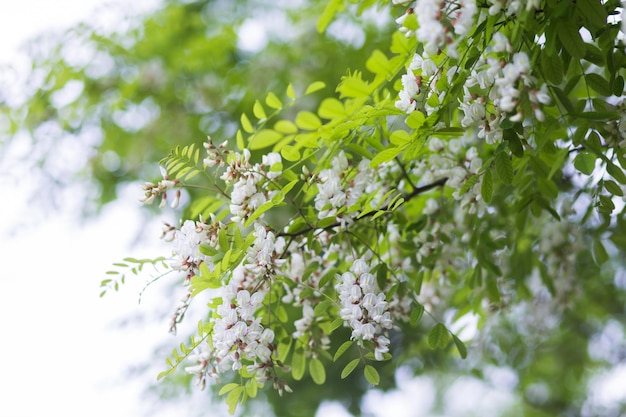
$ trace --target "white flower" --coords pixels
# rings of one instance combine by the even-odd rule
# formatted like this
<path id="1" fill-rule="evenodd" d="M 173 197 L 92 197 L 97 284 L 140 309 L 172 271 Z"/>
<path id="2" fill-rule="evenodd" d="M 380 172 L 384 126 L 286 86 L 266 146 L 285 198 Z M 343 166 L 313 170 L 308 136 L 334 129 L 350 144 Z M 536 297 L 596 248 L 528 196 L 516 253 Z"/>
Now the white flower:
<path id="1" fill-rule="evenodd" d="M 406 74 L 401 77 L 401 79 L 404 91 L 410 96 L 412 97 L 419 94 L 419 89 L 416 77 L 412 70 L 408 69 Z"/>
<path id="2" fill-rule="evenodd" d="M 459 15 L 454 23 L 454 29 L 456 34 L 461 35 L 467 35 L 472 28 L 474 24 L 474 18 L 477 12 L 477 8 L 474 0 L 462 0 L 461 3 L 460 15 Z"/>
<path id="3" fill-rule="evenodd" d="M 508 38 L 500 32 L 496 32 L 493 36 L 493 48 L 494 52 L 508 52 L 508 53 L 512 52 L 512 47 L 509 42 Z"/>
<path id="4" fill-rule="evenodd" d="M 379 361 L 381 361 L 385 358 L 383 354 L 388 352 L 389 350 L 388 345 L 389 347 L 390 341 L 387 337 L 380 335 L 382 336 L 378 336 L 375 340 L 375 359 Z"/>
<path id="5" fill-rule="evenodd" d="M 416 102 L 406 91 L 402 90 L 399 93 L 399 99 L 394 103 L 396 108 L 408 114 L 416 110 Z"/>

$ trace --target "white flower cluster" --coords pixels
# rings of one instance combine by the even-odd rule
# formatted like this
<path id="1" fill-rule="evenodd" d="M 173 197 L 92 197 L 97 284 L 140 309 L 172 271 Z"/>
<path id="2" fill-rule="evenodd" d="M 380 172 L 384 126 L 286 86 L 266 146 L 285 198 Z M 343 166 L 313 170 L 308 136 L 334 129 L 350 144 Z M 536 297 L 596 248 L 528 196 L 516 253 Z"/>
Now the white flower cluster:
<path id="1" fill-rule="evenodd" d="M 256 223 L 254 233 L 256 238 L 253 244 L 249 249 L 247 255 L 247 263 L 244 268 L 260 278 L 267 278 L 275 275 L 275 270 L 286 263 L 286 260 L 280 258 L 286 248 L 285 238 L 281 237 L 277 237 L 263 225 Z"/>
<path id="2" fill-rule="evenodd" d="M 539 253 L 542 254 L 543 262 L 547 275 L 551 277 L 555 292 L 556 302 L 562 307 L 568 305 L 574 298 L 573 296 L 580 290 L 575 280 L 576 274 L 575 275 L 576 260 L 580 252 L 585 247 L 578 228 L 573 227 L 573 223 L 562 221 L 555 221 L 551 218 L 548 218 L 543 228 L 538 244 Z"/>
<path id="3" fill-rule="evenodd" d="M 159 197 L 161 197 L 160 208 L 164 208 L 167 201 L 167 191 L 177 186 L 179 181 L 169 179 L 166 170 L 162 167 L 159 168 L 163 179 L 156 184 L 149 182 L 144 183 L 142 187 L 144 191 L 144 197 L 139 200 L 144 204 L 150 205 Z M 180 201 L 181 194 L 180 190 L 176 190 L 175 197 L 171 204 L 171 208 L 176 208 Z"/>
<path id="4" fill-rule="evenodd" d="M 539 120 L 545 119 L 539 105 L 551 103 L 545 84 L 537 88 L 536 81 L 530 74 L 530 62 L 525 52 L 518 52 L 510 56 L 512 49 L 505 35 L 496 31 L 490 45 L 476 63 L 464 86 L 464 97 L 460 104 L 463 116 L 461 123 L 463 127 L 473 126 L 479 129 L 477 135 L 491 145 L 503 139 L 500 124 L 508 113 L 517 112 L 510 120 L 519 121 L 524 116 L 518 108 L 522 94 L 527 94 L 533 110 L 533 116 Z M 410 8 L 397 21 L 401 26 L 409 15 L 416 14 L 418 26 L 416 37 L 423 46 L 423 52 L 416 54 L 407 71 L 402 77 L 402 88 L 395 106 L 407 114 L 419 109 L 429 115 L 438 108 L 445 96 L 445 91 L 438 91 L 439 79 L 444 73 L 431 58 L 444 49 L 449 57 L 458 58 L 457 46 L 467 35 L 476 22 L 486 18 L 486 14 L 479 14 L 474 0 L 455 2 L 440 0 L 417 0 L 414 8 Z M 492 0 L 491 14 L 501 13 L 503 6 L 509 16 L 517 14 L 525 7 L 529 10 L 538 7 L 537 1 Z M 445 71 L 449 85 L 458 72 L 458 68 L 454 66 Z"/>
<path id="5" fill-rule="evenodd" d="M 266 292 L 259 291 L 251 295 L 247 290 L 241 290 L 237 294 L 235 303 L 225 298 L 223 303 L 218 307 L 217 312 L 220 317 L 215 322 L 212 339 L 216 354 L 216 360 L 219 372 L 231 369 L 236 371 L 242 368 L 241 358 L 266 363 L 271 360 L 272 350 L 270 346 L 274 339 L 274 332 L 270 329 L 265 329 L 254 315 L 257 310 L 261 306 Z"/>
<path id="6" fill-rule="evenodd" d="M 220 178 L 227 184 L 233 187 L 230 197 L 231 199 L 230 208 L 232 221 L 243 223 L 252 213 L 275 195 L 277 191 L 268 188 L 272 181 L 281 175 L 282 167 L 282 163 L 281 156 L 276 153 L 271 153 L 263 156 L 262 163 L 253 165 L 249 162 L 250 158 L 250 152 L 245 148 L 242 154 L 236 153 L 223 175 Z"/>
<path id="7" fill-rule="evenodd" d="M 218 318 L 214 322 L 213 331 L 211 335 L 211 344 L 204 345 L 202 352 L 190 356 L 190 360 L 197 363 L 184 369 L 189 373 L 196 374 L 204 387 L 206 376 L 216 378 L 222 373 L 230 370 L 238 371 L 246 364 L 248 373 L 255 376 L 258 382 L 264 383 L 271 375 L 270 371 L 273 367 L 272 354 L 275 348 L 273 344 L 275 334 L 270 328 L 264 328 L 259 319 L 255 317 L 255 313 L 261 306 L 266 295 L 265 291 L 258 291 L 252 294 L 246 290 L 238 290 L 234 300 L 225 294 L 223 298 L 223 302 L 217 309 Z"/>
<path id="8" fill-rule="evenodd" d="M 473 69 L 464 86 L 464 98 L 459 107 L 464 115 L 461 123 L 463 127 L 478 127 L 478 137 L 484 139 L 486 143 L 491 144 L 501 141 L 503 133 L 500 124 L 509 113 L 517 112 L 508 118 L 512 121 L 521 121 L 524 116 L 518 107 L 522 94 L 527 94 L 533 110 L 533 116 L 538 120 L 543 121 L 545 117 L 539 105 L 551 103 L 546 84 L 536 89 L 536 79 L 530 75 L 530 62 L 526 53 L 520 52 L 513 54 L 510 62 L 501 61 L 504 52 L 506 57 L 512 48 L 506 36 L 500 33 L 495 33 L 492 51 L 487 55 L 480 58 Z"/>
<path id="9" fill-rule="evenodd" d="M 436 137 L 432 137 L 429 141 L 429 148 L 431 152 L 427 160 L 419 161 L 412 171 L 414 175 L 426 184 L 432 183 L 441 178 L 447 178 L 446 185 L 455 189 L 452 197 L 461 202 L 461 206 L 467 209 L 469 213 L 481 213 L 484 208 L 482 202 L 480 191 L 482 183 L 482 177 L 478 177 L 475 183 L 465 192 L 461 192 L 464 184 L 471 177 L 477 174 L 482 166 L 482 160 L 478 155 L 476 147 L 472 146 L 472 140 L 468 137 L 450 140 L 446 142 Z"/>
<path id="10" fill-rule="evenodd" d="M 373 341 L 375 349 L 374 353 L 376 360 L 383 360 L 383 354 L 389 351 L 390 340 L 385 335 L 387 330 L 393 328 L 393 322 L 385 296 L 379 289 L 374 276 L 370 272 L 370 267 L 364 258 L 358 258 L 353 263 L 349 271 L 337 276 L 338 281 L 337 288 L 339 295 L 341 309 L 340 316 L 352 329 L 352 338 L 360 342 L 367 341 Z"/>
<path id="11" fill-rule="evenodd" d="M 489 15 L 496 15 L 503 12 L 508 16 L 518 15 L 524 10 L 528 10 L 528 11 L 536 9 L 540 7 L 541 0 L 487 0 L 490 5 L 488 11 Z"/>
<path id="12" fill-rule="evenodd" d="M 220 222 L 211 214 L 211 223 L 205 222 L 201 217 L 199 221 L 186 220 L 178 230 L 167 224 L 164 233 L 165 239 L 172 242 L 174 247 L 172 251 L 175 259 L 170 265 L 175 270 L 188 272 L 188 279 L 196 274 L 201 263 L 205 262 L 211 271 L 214 267 L 210 257 L 203 254 L 200 250 L 200 246 L 205 244 L 215 249 L 219 247 L 218 235 L 220 230 L 225 226 Z"/>
<path id="13" fill-rule="evenodd" d="M 413 58 L 406 73 L 401 77 L 402 85 L 402 89 L 399 93 L 399 99 L 395 103 L 395 107 L 409 114 L 417 109 L 429 115 L 439 109 L 441 104 L 445 97 L 446 93 L 445 89 L 441 90 L 438 88 L 439 82 L 443 74 L 428 53 L 424 52 L 423 54 L 416 53 Z M 450 84 L 456 74 L 457 67 L 451 67 L 445 75 L 447 83 Z M 426 85 L 428 88 L 421 88 Z"/>
<path id="14" fill-rule="evenodd" d="M 352 169 L 342 150 L 332 159 L 331 168 L 322 170 L 317 177 L 318 192 L 315 197 L 315 207 L 318 212 L 318 218 L 322 219 L 336 216 L 341 219 L 341 223 L 348 223 L 359 214 L 359 211 L 350 210 L 364 194 L 370 194 L 374 193 L 378 196 L 384 194 L 387 188 L 380 180 L 379 171 L 370 167 L 370 161 L 366 159 L 360 161 L 356 169 Z M 378 204 L 376 197 L 372 200 L 372 204 Z M 379 170 L 385 167 L 381 166 Z"/>
<path id="15" fill-rule="evenodd" d="M 221 373 L 229 370 L 238 371 L 245 365 L 248 373 L 255 376 L 258 382 L 262 383 L 268 380 L 272 375 L 274 364 L 272 358 L 274 335 L 274 331 L 261 325 L 261 319 L 255 316 L 262 304 L 267 292 L 264 288 L 269 277 L 273 276 L 275 269 L 284 264 L 284 260 L 278 259 L 285 247 L 285 243 L 282 237 L 277 238 L 263 226 L 257 224 L 254 234 L 256 238 L 243 263 L 234 269 L 227 284 L 222 289 L 222 303 L 218 306 L 210 343 L 211 349 L 207 349 L 193 358 L 198 364 L 185 368 L 188 372 L 196 374 L 204 385 L 205 376 L 216 377 Z M 279 384 L 279 390 L 289 390 L 288 386 L 275 380 L 274 385 Z"/>

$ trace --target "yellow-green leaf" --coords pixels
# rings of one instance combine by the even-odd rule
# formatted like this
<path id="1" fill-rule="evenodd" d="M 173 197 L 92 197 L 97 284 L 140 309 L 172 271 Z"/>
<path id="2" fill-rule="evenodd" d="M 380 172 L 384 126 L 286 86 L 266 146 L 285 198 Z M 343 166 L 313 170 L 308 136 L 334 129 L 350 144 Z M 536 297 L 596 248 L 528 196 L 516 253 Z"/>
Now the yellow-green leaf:
<path id="1" fill-rule="evenodd" d="M 360 360 L 361 359 L 357 358 L 351 361 L 346 365 L 342 371 L 341 376 L 342 379 L 344 379 L 350 375 L 354 370 L 357 366 Z"/>
<path id="2" fill-rule="evenodd" d="M 447 328 L 443 324 L 439 323 L 434 326 L 430 333 L 429 332 L 428 340 L 430 347 L 434 349 L 437 348 L 443 349 L 447 346 L 450 340 L 450 334 Z"/>
<path id="3" fill-rule="evenodd" d="M 293 100 L 296 98 L 296 97 L 293 85 L 290 82 L 289 84 L 286 91 L 286 95 Z"/>
<path id="4" fill-rule="evenodd" d="M 300 348 L 295 350 L 293 355 L 291 364 L 292 368 L 292 377 L 297 381 L 301 380 L 304 374 L 305 370 L 306 360 L 303 350 Z"/>
<path id="5" fill-rule="evenodd" d="M 242 151 L 244 150 L 245 146 L 243 138 L 243 135 L 240 129 L 237 130 L 236 139 L 236 143 L 239 150 Z"/>
<path id="6" fill-rule="evenodd" d="M 295 161 L 299 161 L 300 157 L 300 153 L 298 149 L 294 146 L 290 145 L 286 145 L 282 147 L 280 151 L 281 155 L 285 160 L 294 162 Z"/>
<path id="7" fill-rule="evenodd" d="M 326 374 L 324 366 L 322 362 L 317 358 L 312 358 L 309 363 L 309 371 L 313 380 L 316 384 L 320 385 L 324 383 L 326 379 Z"/>
<path id="8" fill-rule="evenodd" d="M 238 387 L 239 387 L 239 384 L 235 383 L 229 383 L 225 385 L 219 390 L 218 395 L 221 396 L 229 392 Z"/>
<path id="9" fill-rule="evenodd" d="M 297 114 L 295 121 L 296 125 L 301 129 L 306 130 L 317 130 L 322 125 L 321 121 L 318 116 L 313 113 L 309 111 L 302 111 Z"/>
<path id="10" fill-rule="evenodd" d="M 282 133 L 289 134 L 297 133 L 298 129 L 296 125 L 292 122 L 288 120 L 280 120 L 274 124 L 274 129 L 277 131 Z"/>
<path id="11" fill-rule="evenodd" d="M 265 100 L 267 106 L 273 109 L 278 110 L 282 108 L 282 103 L 278 97 L 272 92 L 269 92 L 266 97 Z"/>
<path id="12" fill-rule="evenodd" d="M 393 69 L 389 60 L 380 50 L 374 50 L 372 54 L 366 62 L 366 68 L 373 73 L 376 74 L 385 76 L 385 77 L 391 73 Z"/>
<path id="13" fill-rule="evenodd" d="M 256 150 L 271 146 L 281 140 L 283 136 L 282 134 L 271 129 L 265 129 L 258 132 L 253 136 L 251 138 L 249 142 L 249 150 Z"/>
<path id="14" fill-rule="evenodd" d="M 325 88 L 326 84 L 324 82 L 320 81 L 315 81 L 308 86 L 305 91 L 305 95 L 311 94 L 324 88 Z"/>
<path id="15" fill-rule="evenodd" d="M 245 113 L 242 113 L 241 118 L 240 117 L 242 128 L 248 133 L 253 133 L 254 131 L 254 129 L 249 119 Z"/>
<path id="16" fill-rule="evenodd" d="M 397 146 L 401 146 L 406 144 L 410 141 L 410 137 L 408 133 L 404 130 L 397 130 L 392 132 L 389 139 L 391 143 Z"/>
<path id="17" fill-rule="evenodd" d="M 367 381 L 371 383 L 373 385 L 378 385 L 380 382 L 380 376 L 377 370 L 371 365 L 366 365 L 364 371 L 364 375 Z"/>
<path id="18" fill-rule="evenodd" d="M 387 162 L 399 155 L 402 149 L 398 147 L 389 148 L 385 149 L 377 154 L 372 160 L 370 164 L 371 167 L 378 167 L 382 163 Z"/>
<path id="19" fill-rule="evenodd" d="M 325 119 L 332 119 L 338 117 L 344 117 L 347 113 L 342 102 L 335 98 L 330 97 L 323 100 L 320 105 L 318 111 L 319 116 Z"/>
<path id="20" fill-rule="evenodd" d="M 253 113 L 256 118 L 260 120 L 263 120 L 267 118 L 266 112 L 265 111 L 262 105 L 259 100 L 256 100 L 253 106 Z"/>
<path id="21" fill-rule="evenodd" d="M 425 121 L 425 117 L 423 113 L 419 111 L 415 110 L 417 111 L 413 111 L 406 119 L 406 122 L 407 126 L 413 129 L 418 129 L 423 125 Z"/>
<path id="22" fill-rule="evenodd" d="M 353 340 L 349 340 L 345 342 L 337 349 L 337 350 L 332 360 L 336 362 L 338 358 L 339 358 L 353 345 L 354 341 Z"/>
<path id="23" fill-rule="evenodd" d="M 481 188 L 481 195 L 485 203 L 490 203 L 492 199 L 493 195 L 493 180 L 491 170 L 487 170 L 483 176 Z"/>
<path id="24" fill-rule="evenodd" d="M 319 18 L 317 24 L 317 30 L 319 33 L 323 33 L 332 20 L 336 13 L 344 9 L 345 7 L 344 0 L 332 0 L 327 3 L 325 8 L 322 14 Z"/>

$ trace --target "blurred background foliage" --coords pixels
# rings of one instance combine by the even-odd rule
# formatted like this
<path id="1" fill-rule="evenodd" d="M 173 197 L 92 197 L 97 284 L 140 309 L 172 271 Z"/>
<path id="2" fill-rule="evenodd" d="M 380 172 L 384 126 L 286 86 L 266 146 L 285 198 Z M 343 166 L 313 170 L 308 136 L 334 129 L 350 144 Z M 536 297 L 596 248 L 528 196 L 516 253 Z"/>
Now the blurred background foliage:
<path id="1" fill-rule="evenodd" d="M 342 13 L 323 35 L 316 32 L 316 23 L 328 0 L 293 1 L 229 0 L 180 1 L 168 0 L 148 14 L 125 21 L 122 29 L 107 31 L 84 23 L 56 37 L 39 38 L 29 46 L 33 64 L 18 102 L 0 94 L 0 107 L 3 119 L 0 140 L 7 145 L 17 136 L 26 134 L 34 145 L 34 169 L 40 170 L 49 178 L 44 187 L 50 195 L 80 178 L 89 188 L 83 214 L 91 214 L 116 199 L 121 186 L 158 177 L 156 162 L 178 144 L 202 143 L 208 134 L 218 143 L 235 135 L 241 113 L 250 111 L 255 100 L 274 90 L 279 95 L 291 81 L 298 91 L 314 81 L 325 81 L 327 89 L 298 103 L 303 108 L 316 108 L 319 97 L 328 96 L 348 69 L 360 69 L 374 49 L 387 50 L 397 13 L 389 7 L 362 14 Z M 404 374 L 428 377 L 436 392 L 433 413 L 446 414 L 451 400 L 448 393 L 461 378 L 470 378 L 488 388 L 510 392 L 507 416 L 618 416 L 626 414 L 624 399 L 607 405 L 594 399 L 594 382 L 612 368 L 626 364 L 626 341 L 624 337 L 624 293 L 616 289 L 615 282 L 626 284 L 623 272 L 596 266 L 592 259 L 579 259 L 577 268 L 587 268 L 590 278 L 579 288 L 589 296 L 579 298 L 553 323 L 544 319 L 555 316 L 541 310 L 541 305 L 524 304 L 522 309 L 509 309 L 504 301 L 496 304 L 480 338 L 471 344 L 468 358 L 463 361 L 445 351 L 428 349 L 425 335 L 433 323 L 426 320 L 417 329 L 411 328 L 393 334 L 401 348 L 394 352 L 394 361 L 381 365 L 381 391 L 397 388 L 397 365 L 402 362 Z M 359 372 L 342 381 L 339 375 L 345 362 L 331 368 L 325 384 L 317 387 L 308 377 L 293 386 L 295 394 L 278 397 L 274 390 L 265 391 L 269 414 L 298 417 L 313 416 L 323 401 L 337 400 L 356 416 L 362 413 L 362 400 L 369 387 Z M 162 398 L 178 398 L 192 389 L 192 376 L 180 373 L 152 387 Z M 66 163 L 65 147 L 76 149 L 82 163 L 78 165 Z M 258 401 L 242 408 L 245 415 L 259 415 Z M 524 268 L 524 258 L 512 259 L 512 267 Z M 446 312 L 434 312 L 445 318 Z"/>
<path id="2" fill-rule="evenodd" d="M 0 104 L 8 121 L 2 135 L 3 142 L 25 130 L 40 149 L 39 165 L 45 172 L 62 142 L 78 141 L 86 157 L 84 168 L 77 172 L 50 169 L 47 173 L 54 183 L 61 185 L 75 179 L 77 173 L 89 179 L 96 208 L 116 199 L 119 184 L 140 180 L 147 180 L 156 176 L 155 164 L 177 144 L 193 142 L 199 144 L 210 134 L 217 143 L 233 135 L 242 112 L 250 109 L 255 99 L 263 97 L 270 91 L 283 91 L 292 80 L 297 91 L 316 80 L 335 86 L 347 69 L 359 66 L 372 50 L 385 44 L 393 27 L 388 9 L 377 15 L 355 17 L 347 14 L 323 35 L 317 34 L 316 23 L 326 1 L 177 1 L 169 0 L 151 13 L 125 23 L 123 31 L 102 31 L 87 24 L 80 25 L 55 38 L 41 38 L 31 43 L 32 71 L 27 80 L 26 94 L 19 106 L 11 106 L 4 100 Z M 303 105 L 315 106 L 313 96 Z"/>

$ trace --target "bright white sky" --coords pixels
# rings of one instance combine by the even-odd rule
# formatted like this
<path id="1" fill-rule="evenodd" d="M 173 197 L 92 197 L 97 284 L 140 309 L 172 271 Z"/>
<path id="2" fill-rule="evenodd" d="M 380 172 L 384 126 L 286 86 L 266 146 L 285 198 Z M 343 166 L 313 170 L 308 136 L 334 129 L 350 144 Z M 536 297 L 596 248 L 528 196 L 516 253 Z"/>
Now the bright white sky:
<path id="1" fill-rule="evenodd" d="M 27 199 L 36 184 L 36 179 L 14 162 L 9 165 L 0 165 L 0 195 L 3 199 L 0 215 L 0 316 L 3 320 L 0 354 L 2 365 L 0 372 L 0 417 L 36 417 L 47 416 L 82 417 L 139 417 L 147 414 L 152 417 L 189 416 L 193 405 L 203 401 L 202 410 L 207 411 L 206 394 L 198 391 L 186 399 L 187 409 L 167 407 L 160 403 L 157 410 L 152 408 L 140 397 L 146 382 L 124 375 L 128 368 L 152 357 L 154 349 L 160 341 L 173 339 L 167 334 L 167 319 L 142 321 L 140 316 L 163 310 L 157 290 L 149 290 L 139 307 L 136 296 L 143 286 L 143 281 L 128 284 L 120 293 L 112 293 L 99 300 L 99 283 L 111 264 L 127 256 L 150 257 L 167 253 L 167 248 L 158 244 L 159 226 L 157 222 L 142 233 L 155 244 L 143 245 L 141 251 L 129 244 L 136 238 L 136 225 L 140 224 L 139 189 L 129 189 L 119 203 L 107 207 L 98 220 L 79 225 L 73 210 L 77 205 L 70 202 L 57 213 L 45 215 Z M 20 60 L 19 47 L 25 40 L 44 30 L 65 28 L 93 15 L 93 10 L 112 1 L 98 0 L 0 0 L 0 65 L 13 64 Z M 386 395 L 374 392 L 365 399 L 365 406 L 375 414 L 414 417 L 425 415 L 433 404 L 435 392 L 429 379 L 404 377 L 401 388 Z M 486 391 L 474 387 L 485 404 L 473 404 L 468 408 L 492 411 L 494 406 L 508 402 L 507 389 Z M 317 414 L 321 416 L 346 416 L 336 405 L 328 404 Z M 119 323 L 130 316 L 138 318 L 139 323 L 120 328 Z M 133 1 L 134 7 L 152 7 L 158 0 Z M 17 155 L 23 148 L 19 141 L 12 151 Z M 150 375 L 162 369 L 160 362 Z"/>
<path id="2" fill-rule="evenodd" d="M 137 294 L 144 284 L 140 281 L 120 292 L 98 299 L 99 285 L 110 265 L 126 256 L 159 255 L 162 250 L 142 253 L 129 245 L 138 230 L 128 226 L 140 223 L 139 205 L 131 191 L 125 202 L 109 207 L 97 221 L 79 225 L 73 211 L 76 205 L 69 204 L 56 213 L 45 215 L 27 200 L 38 180 L 15 163 L 8 163 L 6 158 L 0 168 L 0 193 L 4 200 L 0 213 L 0 257 L 2 264 L 0 275 L 0 316 L 4 318 L 0 356 L 3 364 L 0 379 L 0 416 L 15 417 L 65 416 L 126 417 L 175 415 L 166 407 L 155 413 L 140 396 L 146 384 L 125 374 L 131 365 L 139 365 L 149 357 L 160 340 L 167 340 L 167 321 L 153 321 L 119 328 L 119 321 L 125 318 L 153 313 L 157 298 L 146 297 L 141 306 L 137 306 Z M 9 1 L 0 2 L 0 65 L 21 66 L 20 47 L 25 40 L 45 30 L 60 30 L 92 15 L 94 8 L 106 3 L 102 0 L 31 0 Z M 18 142 L 11 152 L 18 155 L 24 144 Z M 158 224 L 145 234 L 158 237 Z M 137 2 L 145 7 L 157 0 Z"/>

